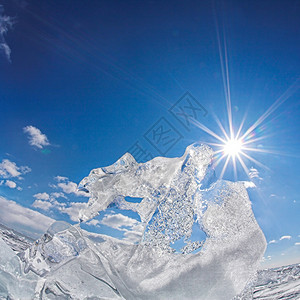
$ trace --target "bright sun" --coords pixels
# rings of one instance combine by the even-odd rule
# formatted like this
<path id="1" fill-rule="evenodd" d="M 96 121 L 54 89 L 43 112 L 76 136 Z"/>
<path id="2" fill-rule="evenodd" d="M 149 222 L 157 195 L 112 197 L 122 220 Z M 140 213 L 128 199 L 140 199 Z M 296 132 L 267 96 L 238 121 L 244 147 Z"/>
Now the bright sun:
<path id="1" fill-rule="evenodd" d="M 241 153 L 242 147 L 242 141 L 237 139 L 230 139 L 224 144 L 223 149 L 224 154 L 230 156 L 234 158 L 235 157 L 239 154 Z"/>
<path id="2" fill-rule="evenodd" d="M 255 164 L 264 168 L 268 168 L 251 156 L 249 152 L 259 153 L 282 154 L 256 146 L 256 143 L 268 137 L 267 135 L 263 133 L 259 126 L 282 104 L 292 95 L 297 91 L 300 85 L 300 79 L 298 79 L 260 116 L 247 130 L 243 130 L 244 123 L 246 119 L 246 113 L 238 128 L 234 128 L 233 121 L 231 100 L 230 83 L 228 64 L 227 49 L 225 36 L 223 36 L 224 41 L 223 50 L 219 32 L 217 27 L 217 33 L 220 59 L 227 113 L 229 127 L 225 130 L 224 126 L 216 116 L 215 117 L 217 124 L 222 133 L 223 134 L 219 135 L 195 119 L 192 120 L 194 124 L 202 130 L 216 139 L 218 141 L 208 144 L 218 148 L 215 152 L 215 169 L 221 161 L 225 160 L 220 176 L 222 178 L 230 161 L 232 163 L 235 178 L 237 178 L 237 161 L 241 165 L 247 175 L 250 174 L 245 161 L 250 161 Z"/>

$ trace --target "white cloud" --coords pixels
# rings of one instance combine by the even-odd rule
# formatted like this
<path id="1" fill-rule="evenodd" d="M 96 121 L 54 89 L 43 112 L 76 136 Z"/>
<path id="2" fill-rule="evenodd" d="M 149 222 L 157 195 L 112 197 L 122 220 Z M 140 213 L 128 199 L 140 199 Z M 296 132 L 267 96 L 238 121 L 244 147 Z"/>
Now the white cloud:
<path id="1" fill-rule="evenodd" d="M 267 258 L 265 257 L 263 257 L 262 262 L 266 262 L 268 259 L 270 261 L 272 257 L 273 256 L 267 256 Z"/>
<path id="2" fill-rule="evenodd" d="M 5 15 L 3 15 L 3 7 L 0 3 L 0 51 L 4 53 L 4 54 L 8 60 L 8 61 L 12 61 L 10 59 L 11 50 L 7 44 L 5 40 L 4 36 L 13 25 L 13 23 L 14 23 L 12 18 Z"/>
<path id="3" fill-rule="evenodd" d="M 115 214 L 113 215 L 105 215 L 103 219 L 101 221 L 94 219 L 86 223 L 87 225 L 92 226 L 101 227 L 98 225 L 102 224 L 107 226 L 124 232 L 124 235 L 123 240 L 133 243 L 139 242 L 142 236 L 143 230 L 144 229 L 140 222 L 136 220 L 121 214 Z"/>
<path id="4" fill-rule="evenodd" d="M 49 183 L 48 186 L 54 189 L 57 189 L 58 188 L 55 184 Z"/>
<path id="5" fill-rule="evenodd" d="M 292 238 L 291 236 L 287 235 L 286 236 L 282 236 L 280 239 L 280 241 L 285 239 L 289 239 L 288 240 Z"/>
<path id="6" fill-rule="evenodd" d="M 101 221 L 93 219 L 88 222 L 86 222 L 87 225 L 92 226 L 99 226 L 100 222 Z"/>
<path id="7" fill-rule="evenodd" d="M 124 240 L 128 241 L 133 243 L 138 242 L 140 241 L 142 234 L 142 232 L 136 231 L 126 231 L 124 234 Z"/>
<path id="8" fill-rule="evenodd" d="M 256 186 L 254 182 L 250 181 L 243 181 L 243 183 L 246 189 L 247 188 L 255 188 Z"/>
<path id="9" fill-rule="evenodd" d="M 279 240 L 280 241 L 287 239 L 288 240 L 292 238 L 291 236 L 287 235 L 283 236 L 281 236 Z M 273 244 L 278 243 L 278 240 L 272 240 L 267 244 Z"/>
<path id="10" fill-rule="evenodd" d="M 248 175 L 251 181 L 255 183 L 257 185 L 261 183 L 262 180 L 263 182 L 263 178 L 261 178 L 258 170 L 252 167 L 251 167 L 249 171 Z"/>
<path id="11" fill-rule="evenodd" d="M 62 189 L 64 193 L 69 194 L 73 194 L 77 196 L 90 197 L 89 193 L 84 192 L 82 191 L 78 191 L 78 185 L 74 182 L 70 181 L 67 177 L 60 176 L 56 176 L 54 179 L 59 182 L 58 183 L 57 185 L 49 185 L 53 188 L 57 188 L 57 187 Z"/>
<path id="12" fill-rule="evenodd" d="M 125 229 L 121 227 L 131 227 L 131 228 L 138 223 L 136 220 L 131 218 L 127 216 L 125 216 L 119 213 L 120 214 L 109 215 L 105 215 L 101 221 L 101 224 L 105 225 L 112 228 L 123 231 Z"/>
<path id="13" fill-rule="evenodd" d="M 20 177 L 20 175 L 23 175 L 31 171 L 31 170 L 29 167 L 25 166 L 18 167 L 15 162 L 13 162 L 8 159 L 3 159 L 1 163 L 0 164 L 0 177 L 4 178 L 5 179 L 16 177 Z"/>
<path id="14" fill-rule="evenodd" d="M 119 213 L 120 214 L 116 214 L 106 215 L 104 217 L 99 223 L 107 226 L 124 232 L 124 236 L 123 240 L 125 240 L 134 243 L 139 241 L 142 235 L 143 229 L 143 225 L 142 227 L 141 223 L 134 219 Z"/>
<path id="15" fill-rule="evenodd" d="M 13 162 L 7 159 L 3 159 L 0 165 L 0 174 L 3 178 L 16 177 L 20 175 L 21 175 L 20 168 Z"/>
<path id="16" fill-rule="evenodd" d="M 57 176 L 53 178 L 55 179 L 55 180 L 59 182 L 64 181 L 68 181 L 69 180 L 68 177 L 61 176 Z"/>
<path id="17" fill-rule="evenodd" d="M 68 194 L 75 193 L 77 192 L 77 184 L 73 182 L 69 181 L 71 182 L 64 183 L 66 182 L 62 182 L 58 183 L 58 187 L 60 187 L 64 192 Z"/>
<path id="18" fill-rule="evenodd" d="M 250 168 L 249 172 L 249 176 L 251 179 L 254 178 L 260 178 L 259 175 L 259 174 L 258 170 L 252 167 L 253 168 Z"/>
<path id="19" fill-rule="evenodd" d="M 67 205 L 66 203 L 62 203 L 57 201 L 54 197 L 51 197 L 47 200 L 36 199 L 33 203 L 32 206 L 39 209 L 45 210 L 56 209 L 60 211 L 60 210 L 64 209 Z M 45 193 L 40 193 L 43 194 Z M 45 197 L 46 199 L 46 196 Z"/>
<path id="20" fill-rule="evenodd" d="M 38 193 L 32 196 L 35 198 L 39 200 L 49 200 L 50 198 L 49 194 L 45 192 L 41 193 Z"/>
<path id="21" fill-rule="evenodd" d="M 273 244 L 278 242 L 276 240 L 272 240 L 268 242 L 270 243 L 268 244 Z"/>
<path id="22" fill-rule="evenodd" d="M 21 166 L 20 169 L 23 175 L 24 174 L 31 172 L 31 169 L 27 166 Z"/>
<path id="23" fill-rule="evenodd" d="M 139 242 L 142 236 L 144 228 L 142 224 L 140 222 L 136 222 L 138 223 L 132 227 L 131 230 L 126 230 L 126 232 L 124 234 L 124 240 L 134 243 L 137 242 Z"/>
<path id="24" fill-rule="evenodd" d="M 31 234 L 32 237 L 37 238 L 47 230 L 48 228 L 55 220 L 44 215 L 38 212 L 22 206 L 11 200 L 8 200 L 0 195 L 0 208 L 1 206 L 0 215 L 0 222 L 7 226 L 17 230 L 26 234 Z"/>
<path id="25" fill-rule="evenodd" d="M 57 201 L 56 202 L 56 198 L 68 198 L 61 192 L 56 192 L 49 194 L 45 192 L 41 193 L 38 193 L 32 196 L 36 199 L 32 205 L 33 207 L 41 209 L 46 211 L 52 208 L 60 209 L 61 207 L 65 207 L 66 205 L 65 203 L 61 203 Z"/>
<path id="26" fill-rule="evenodd" d="M 296 242 L 295 245 L 296 246 L 300 246 L 300 242 Z"/>
<path id="27" fill-rule="evenodd" d="M 11 51 L 10 47 L 5 43 L 0 43 L 0 51 L 4 53 L 8 60 L 9 61 L 10 61 Z"/>
<path id="28" fill-rule="evenodd" d="M 79 221 L 79 213 L 81 210 L 86 208 L 87 203 L 77 202 L 71 202 L 68 207 L 62 206 L 56 208 L 62 213 L 64 213 L 68 215 L 72 221 L 77 222 Z"/>
<path id="29" fill-rule="evenodd" d="M 79 221 L 79 214 L 80 210 L 86 208 L 87 202 L 60 202 L 55 199 L 60 198 L 68 199 L 63 192 L 54 192 L 50 194 L 44 192 L 33 195 L 37 199 L 33 202 L 32 206 L 39 209 L 46 211 L 52 210 L 56 210 L 60 212 L 68 215 L 72 221 L 77 222 Z M 68 188 L 63 189 L 68 193 L 76 193 L 77 189 L 74 190 L 75 183 L 68 182 Z"/>
<path id="30" fill-rule="evenodd" d="M 39 200 L 35 200 L 33 204 L 32 205 L 33 207 L 41 209 L 46 211 L 50 209 L 52 207 L 52 203 L 47 201 Z"/>
<path id="31" fill-rule="evenodd" d="M 50 145 L 50 144 L 46 135 L 42 133 L 39 129 L 33 126 L 27 126 L 23 128 L 24 133 L 26 133 L 28 134 L 29 144 L 32 146 L 34 146 L 41 149 L 45 146 Z"/>
<path id="32" fill-rule="evenodd" d="M 6 180 L 5 185 L 12 189 L 16 188 L 17 186 L 17 185 L 14 181 L 8 180 Z"/>
<path id="33" fill-rule="evenodd" d="M 54 199 L 59 198 L 63 198 L 67 199 L 67 198 L 64 193 L 60 192 L 54 192 L 52 193 L 51 194 L 51 198 L 56 198 Z"/>
<path id="34" fill-rule="evenodd" d="M 73 194 L 77 196 L 82 196 L 89 197 L 90 195 L 81 191 L 77 191 L 77 184 L 71 181 L 66 177 L 61 176 L 57 176 L 53 178 L 59 183 L 55 184 L 49 184 L 50 187 L 56 189 L 60 188 L 64 192 L 53 192 L 49 194 L 44 192 L 45 193 L 39 193 L 35 195 L 36 201 L 32 205 L 37 208 L 44 210 L 56 210 L 60 212 L 69 216 L 72 221 L 77 222 L 79 221 L 79 214 L 80 210 L 86 208 L 87 202 L 60 202 L 55 199 L 61 198 L 68 199 L 68 197 L 64 194 Z M 93 222 L 90 224 L 93 225 Z"/>

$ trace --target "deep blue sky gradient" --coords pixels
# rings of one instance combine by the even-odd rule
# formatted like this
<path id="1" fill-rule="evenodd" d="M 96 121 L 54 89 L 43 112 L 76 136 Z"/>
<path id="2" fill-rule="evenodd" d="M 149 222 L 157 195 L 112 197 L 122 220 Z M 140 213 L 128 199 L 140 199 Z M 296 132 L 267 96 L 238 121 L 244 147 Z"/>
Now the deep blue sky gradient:
<path id="1" fill-rule="evenodd" d="M 0 185 L 0 194 L 30 208 L 34 200 L 33 194 L 50 191 L 49 185 L 57 175 L 66 176 L 77 183 L 94 168 L 112 164 L 138 140 L 155 156 L 160 155 L 142 136 L 160 118 L 164 116 L 184 137 L 168 152 L 167 156 L 181 156 L 188 145 L 196 141 L 213 142 L 212 138 L 194 125 L 189 132 L 167 111 L 187 90 L 209 111 L 206 116 L 199 119 L 203 124 L 220 134 L 213 115 L 217 115 L 228 130 L 227 119 L 214 14 L 219 23 L 219 30 L 226 33 L 234 124 L 238 126 L 247 111 L 245 129 L 254 123 L 299 77 L 300 29 L 300 1 L 171 1 L 49 1 L 41 0 L 22 2 L 24 1 L 1 1 L 5 9 L 5 15 L 16 16 L 16 23 L 6 36 L 6 40 L 12 51 L 10 64 L 3 55 L 0 62 L 0 159 L 8 158 L 20 165 L 28 165 L 33 171 L 26 175 L 22 191 L 11 190 Z M 255 215 L 268 240 L 279 240 L 280 236 L 289 235 L 293 237 L 268 246 L 267 255 L 271 255 L 274 264 L 280 264 L 283 257 L 291 256 L 294 261 L 300 258 L 300 246 L 294 246 L 300 240 L 299 155 L 300 145 L 299 90 L 291 95 L 262 125 L 256 134 L 271 136 L 255 144 L 258 148 L 275 151 L 282 154 L 256 154 L 252 156 L 270 168 L 266 170 L 246 160 L 247 168 L 254 167 L 259 171 L 261 178 L 256 191 L 250 190 Z M 51 144 L 46 151 L 35 150 L 29 146 L 22 128 L 31 124 L 46 134 Z M 247 181 L 247 177 L 239 167 L 238 179 Z M 233 180 L 233 173 L 230 169 L 225 174 L 225 179 Z M 55 218 L 70 221 L 65 215 L 50 215 Z M 219 166 L 216 171 L 218 176 L 221 170 Z"/>

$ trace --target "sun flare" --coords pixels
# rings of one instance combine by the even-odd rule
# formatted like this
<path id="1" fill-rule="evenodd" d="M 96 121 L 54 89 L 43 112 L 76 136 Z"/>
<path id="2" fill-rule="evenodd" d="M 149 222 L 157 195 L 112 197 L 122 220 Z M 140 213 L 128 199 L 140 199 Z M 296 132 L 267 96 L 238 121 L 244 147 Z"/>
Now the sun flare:
<path id="1" fill-rule="evenodd" d="M 224 154 L 234 158 L 235 157 L 239 154 L 241 153 L 243 144 L 241 139 L 230 139 L 224 144 L 223 148 L 223 152 Z"/>
<path id="2" fill-rule="evenodd" d="M 252 155 L 256 153 L 283 155 L 283 153 L 277 151 L 264 149 L 256 143 L 270 137 L 264 132 L 262 124 L 265 120 L 299 89 L 300 85 L 300 78 L 297 79 L 282 95 L 278 97 L 268 109 L 251 125 L 247 129 L 243 129 L 247 114 L 246 112 L 239 126 L 235 128 L 233 121 L 232 107 L 231 100 L 230 81 L 227 52 L 227 45 L 225 36 L 223 36 L 223 44 L 217 24 L 217 35 L 221 68 L 223 85 L 226 104 L 228 128 L 214 115 L 214 118 L 222 134 L 219 134 L 193 118 L 192 123 L 215 139 L 216 141 L 208 144 L 214 147 L 215 153 L 214 167 L 216 167 L 223 161 L 225 161 L 220 175 L 222 179 L 228 166 L 232 163 L 235 179 L 237 179 L 237 163 L 242 167 L 245 173 L 249 176 L 249 170 L 247 166 L 247 162 L 257 165 L 265 169 L 269 168 L 257 160 Z"/>

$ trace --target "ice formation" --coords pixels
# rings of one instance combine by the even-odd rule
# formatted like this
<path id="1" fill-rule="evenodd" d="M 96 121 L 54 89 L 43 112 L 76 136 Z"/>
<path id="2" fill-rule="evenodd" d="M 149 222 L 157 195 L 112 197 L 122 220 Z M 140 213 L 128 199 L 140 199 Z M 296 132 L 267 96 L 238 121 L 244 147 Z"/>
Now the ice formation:
<path id="1" fill-rule="evenodd" d="M 242 293 L 234 298 L 233 300 L 250 300 L 259 299 L 264 300 L 287 299 L 300 299 L 300 264 L 292 265 L 269 269 L 259 270 L 253 281 L 248 284 Z"/>
<path id="2" fill-rule="evenodd" d="M 146 163 L 137 163 L 131 155 L 127 153 L 111 166 L 95 169 L 80 184 L 81 190 L 88 191 L 91 195 L 87 208 L 80 213 L 81 222 L 85 222 L 97 216 L 99 212 L 113 206 L 126 210 L 131 210 L 138 213 L 143 234 L 138 244 L 131 243 L 103 235 L 89 233 L 79 228 L 80 224 L 73 226 L 63 222 L 54 223 L 45 235 L 17 258 L 11 254 L 12 267 L 7 268 L 7 260 L 0 260 L 0 295 L 8 295 L 13 299 L 19 299 L 17 285 L 19 281 L 29 281 L 27 288 L 28 299 L 56 299 L 60 297 L 77 299 L 230 299 L 241 292 L 249 279 L 256 271 L 266 247 L 266 242 L 263 234 L 254 217 L 248 195 L 243 183 L 217 180 L 211 167 L 213 152 L 208 146 L 193 144 L 187 148 L 183 156 L 178 158 L 170 158 L 158 157 Z M 141 198 L 139 203 L 128 202 L 126 197 Z M 0 247 L 0 255 L 7 250 Z M 197 234 L 203 232 L 203 236 Z"/>

